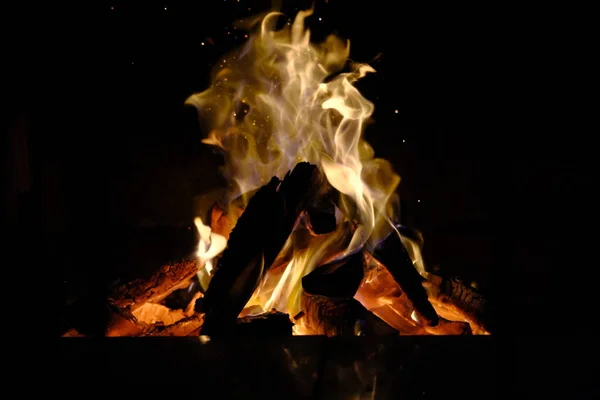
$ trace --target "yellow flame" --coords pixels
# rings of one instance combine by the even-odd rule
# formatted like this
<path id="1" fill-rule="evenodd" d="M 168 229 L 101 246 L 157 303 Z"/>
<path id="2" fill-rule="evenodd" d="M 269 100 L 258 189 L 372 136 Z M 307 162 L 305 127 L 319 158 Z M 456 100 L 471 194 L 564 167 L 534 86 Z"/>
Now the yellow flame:
<path id="1" fill-rule="evenodd" d="M 306 161 L 316 165 L 323 171 L 329 183 L 342 194 L 338 205 L 348 219 L 359 223 L 350 240 L 341 241 L 342 229 L 338 229 L 326 239 L 295 252 L 285 269 L 267 277 L 247 305 L 261 305 L 263 311 L 272 308 L 295 315 L 300 310 L 301 278 L 322 263 L 324 258 L 352 251 L 366 244 L 368 239 L 390 233 L 396 198 L 395 191 L 401 180 L 387 160 L 375 158 L 373 148 L 361 137 L 374 109 L 373 103 L 364 98 L 353 84 L 368 73 L 376 72 L 370 65 L 349 62 L 350 43 L 331 34 L 320 44 L 311 43 L 309 30 L 305 28 L 305 19 L 313 14 L 313 9 L 298 12 L 292 24 L 276 30 L 275 25 L 281 13 L 272 12 L 254 21 L 255 25 L 244 46 L 225 56 L 215 67 L 211 86 L 207 90 L 189 97 L 185 103 L 196 107 L 208 133 L 204 143 L 221 148 L 225 156 L 224 175 L 230 184 L 230 199 L 236 198 L 264 185 L 274 176 L 281 178 L 299 162 Z M 206 227 L 202 226 L 200 251 L 206 252 Z"/>
<path id="2" fill-rule="evenodd" d="M 210 226 L 205 225 L 200 217 L 195 217 L 194 222 L 200 236 L 198 247 L 196 255 L 199 261 L 200 267 L 197 273 L 200 282 L 205 290 L 210 280 L 210 274 L 213 269 L 213 259 L 225 249 L 227 245 L 227 240 L 222 235 L 212 232 Z"/>

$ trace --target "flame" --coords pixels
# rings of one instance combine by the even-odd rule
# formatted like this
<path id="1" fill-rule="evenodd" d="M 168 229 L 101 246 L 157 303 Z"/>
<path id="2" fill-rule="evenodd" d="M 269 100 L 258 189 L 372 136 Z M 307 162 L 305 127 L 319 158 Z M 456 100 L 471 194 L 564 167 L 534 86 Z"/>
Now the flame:
<path id="1" fill-rule="evenodd" d="M 212 85 L 206 90 L 188 97 L 186 104 L 195 106 L 208 133 L 203 142 L 224 151 L 225 163 L 222 171 L 230 186 L 229 199 L 238 198 L 264 185 L 274 176 L 281 178 L 299 162 L 304 161 L 317 165 L 324 173 L 329 183 L 342 194 L 338 206 L 349 220 L 358 223 L 349 240 L 341 240 L 348 231 L 340 223 L 336 231 L 313 242 L 308 247 L 295 249 L 291 259 L 275 270 L 271 270 L 248 304 L 264 312 L 272 308 L 294 315 L 300 311 L 301 278 L 333 255 L 342 256 L 364 246 L 369 246 L 391 231 L 397 199 L 395 192 L 400 180 L 387 160 L 375 158 L 373 148 L 362 138 L 364 129 L 374 110 L 374 104 L 363 97 L 353 84 L 367 74 L 376 72 L 371 66 L 349 61 L 350 43 L 331 34 L 320 44 L 310 42 L 310 30 L 305 27 L 305 20 L 313 14 L 313 9 L 298 12 L 294 22 L 276 31 L 275 26 L 282 13 L 272 12 L 249 23 L 250 35 L 245 45 L 222 58 L 213 72 Z M 215 245 L 213 235 L 200 221 L 199 229 L 201 237 L 199 251 L 205 259 Z M 424 271 L 418 249 L 410 248 L 418 269 Z M 210 271 L 210 260 L 206 260 L 205 269 Z M 286 246 L 293 245 L 291 238 Z"/>
<path id="2" fill-rule="evenodd" d="M 227 245 L 227 239 L 221 235 L 212 232 L 210 227 L 204 224 L 200 217 L 195 217 L 194 223 L 200 236 L 198 248 L 196 255 L 199 261 L 200 267 L 197 273 L 200 283 L 205 290 L 210 280 L 210 274 L 213 269 L 213 259 L 225 249 Z"/>

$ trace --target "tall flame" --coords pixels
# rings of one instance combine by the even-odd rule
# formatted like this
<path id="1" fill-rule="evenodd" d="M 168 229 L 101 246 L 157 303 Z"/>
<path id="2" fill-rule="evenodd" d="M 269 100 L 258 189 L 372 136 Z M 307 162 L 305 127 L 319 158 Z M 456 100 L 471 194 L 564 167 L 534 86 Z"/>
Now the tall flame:
<path id="1" fill-rule="evenodd" d="M 274 176 L 281 178 L 299 162 L 306 161 L 316 165 L 324 172 L 330 184 L 343 194 L 342 211 L 357 221 L 359 226 L 350 240 L 344 242 L 344 248 L 325 251 L 323 242 L 297 253 L 270 288 L 271 295 L 258 302 L 264 307 L 286 308 L 291 313 L 296 310 L 301 277 L 319 265 L 325 257 L 351 251 L 369 243 L 367 239 L 390 232 L 396 197 L 395 192 L 400 180 L 388 161 L 375 157 L 372 147 L 362 138 L 363 130 L 374 109 L 373 103 L 364 98 L 353 84 L 368 73 L 376 72 L 368 65 L 348 61 L 350 43 L 330 34 L 321 44 L 310 43 L 310 30 L 305 28 L 305 19 L 313 14 L 312 9 L 298 13 L 292 24 L 276 30 L 275 25 L 281 13 L 270 12 L 255 25 L 246 44 L 223 58 L 217 65 L 210 88 L 188 98 L 186 103 L 196 107 L 209 133 L 204 143 L 221 148 L 225 156 L 224 174 L 230 184 L 230 195 L 232 199 L 265 185 Z M 342 234 L 339 228 L 326 240 L 331 248 L 337 246 Z M 286 307 L 281 299 L 288 299 Z"/>

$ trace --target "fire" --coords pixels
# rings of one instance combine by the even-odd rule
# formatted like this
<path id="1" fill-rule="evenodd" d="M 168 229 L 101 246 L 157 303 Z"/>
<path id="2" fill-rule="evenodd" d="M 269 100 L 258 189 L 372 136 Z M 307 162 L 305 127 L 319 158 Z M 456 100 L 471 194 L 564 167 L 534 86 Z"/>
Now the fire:
<path id="1" fill-rule="evenodd" d="M 211 232 L 211 228 L 203 223 L 202 219 L 199 217 L 195 217 L 194 223 L 199 233 L 200 237 L 197 253 L 197 256 L 200 263 L 200 268 L 198 272 L 198 279 L 205 290 L 210 279 L 210 274 L 213 269 L 212 259 L 220 253 L 226 248 L 227 239 L 221 235 Z"/>
<path id="2" fill-rule="evenodd" d="M 293 316 L 301 311 L 302 277 L 326 261 L 352 252 L 362 247 L 367 248 L 394 229 L 391 223 L 397 204 L 396 188 L 401 180 L 388 161 L 375 157 L 373 149 L 362 137 L 364 129 L 374 110 L 374 104 L 363 97 L 353 84 L 367 74 L 376 72 L 371 66 L 349 61 L 350 43 L 333 35 L 328 36 L 324 42 L 317 44 L 310 42 L 310 30 L 305 27 L 305 20 L 314 13 L 312 9 L 299 12 L 291 25 L 285 24 L 280 30 L 274 28 L 281 13 L 271 12 L 254 25 L 245 45 L 224 57 L 215 69 L 211 86 L 206 91 L 190 96 L 185 103 L 196 107 L 209 134 L 202 142 L 222 149 L 226 161 L 223 172 L 230 184 L 230 199 L 240 198 L 267 183 L 273 175 L 281 178 L 299 162 L 306 161 L 319 167 L 331 185 L 342 194 L 341 215 L 351 216 L 357 227 L 349 238 L 344 224 L 339 223 L 335 231 L 309 243 L 305 248 L 297 248 L 291 236 L 284 249 L 294 248 L 292 257 L 279 268 L 272 268 L 246 307 L 248 313 L 267 311 L 273 308 Z M 204 266 L 201 279 L 206 279 L 212 268 L 212 258 L 226 247 L 225 238 L 214 233 L 198 218 L 196 223 L 200 236 L 198 255 Z M 419 272 L 425 271 L 418 247 L 403 238 Z M 296 326 L 297 334 L 302 332 L 301 320 Z"/>

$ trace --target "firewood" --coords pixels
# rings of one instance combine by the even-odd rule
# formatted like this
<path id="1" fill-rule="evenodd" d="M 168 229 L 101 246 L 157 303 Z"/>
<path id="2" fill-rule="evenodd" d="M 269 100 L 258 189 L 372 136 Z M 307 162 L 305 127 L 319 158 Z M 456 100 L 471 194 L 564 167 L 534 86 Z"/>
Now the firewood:
<path id="1" fill-rule="evenodd" d="M 179 309 L 184 310 L 194 299 L 197 295 L 201 293 L 201 287 L 197 274 L 190 279 L 190 283 L 187 288 L 182 289 L 178 289 L 172 292 L 166 297 L 162 300 L 161 304 L 163 304 L 170 309 L 175 310 Z"/>
<path id="2" fill-rule="evenodd" d="M 152 329 L 140 336 L 178 336 L 176 337 L 185 336 L 198 336 L 205 317 L 197 312 L 192 315 L 182 319 L 173 324 L 167 326 L 159 324 L 154 325 Z"/>
<path id="3" fill-rule="evenodd" d="M 109 302 L 119 308 L 124 310 L 131 311 L 145 303 L 159 303 L 176 290 L 188 287 L 191 279 L 195 276 L 198 268 L 198 264 L 196 260 L 183 260 L 183 261 L 167 264 L 162 267 L 148 278 L 142 278 L 131 281 L 114 288 L 109 296 Z"/>
<path id="4" fill-rule="evenodd" d="M 372 256 L 388 269 L 394 279 L 400 286 L 412 303 L 415 309 L 429 326 L 435 326 L 439 322 L 439 318 L 432 304 L 429 302 L 428 295 L 422 283 L 424 279 L 415 268 L 411 259 L 399 236 L 394 229 L 386 237 L 377 244 L 372 252 Z"/>
<path id="5" fill-rule="evenodd" d="M 206 320 L 202 330 L 203 334 L 212 335 L 223 333 L 234 326 L 236 319 L 255 290 L 266 272 L 271 266 L 287 240 L 301 215 L 313 200 L 318 188 L 322 183 L 322 176 L 316 167 L 307 163 L 300 163 L 281 181 L 276 177 L 256 192 L 250 201 L 231 232 L 227 247 L 220 258 L 202 304 L 202 311 L 206 313 Z"/>
<path id="6" fill-rule="evenodd" d="M 434 327 L 425 325 L 424 324 L 423 329 L 427 334 L 434 335 L 472 335 L 473 333 L 470 324 L 466 322 L 454 321 L 450 321 L 440 317 L 440 323 Z"/>
<path id="7" fill-rule="evenodd" d="M 317 268 L 307 275 L 302 278 L 302 286 L 305 292 L 315 295 L 320 295 L 329 297 L 352 298 L 358 289 L 364 276 L 364 266 L 365 260 L 362 251 L 357 251 L 343 258 L 332 261 Z"/>
<path id="8" fill-rule="evenodd" d="M 329 233 L 334 231 L 336 227 L 335 204 L 327 198 L 321 199 L 315 204 L 307 208 L 306 222 L 307 222 L 306 226 L 313 235 L 320 235 L 325 233 Z"/>
<path id="9" fill-rule="evenodd" d="M 263 337 L 274 336 L 291 336 L 293 332 L 292 329 L 294 324 L 290 319 L 289 315 L 281 312 L 272 311 L 270 312 L 252 316 L 248 316 L 237 319 L 235 328 L 233 334 L 243 336 L 259 336 Z"/>
<path id="10" fill-rule="evenodd" d="M 398 331 L 393 328 L 366 309 L 364 306 L 354 299 L 342 298 L 333 298 L 324 296 L 308 294 L 305 291 L 302 296 L 302 307 L 304 314 L 298 319 L 297 324 L 302 327 L 303 333 L 311 335 L 344 336 L 381 335 L 398 335 Z"/>
<path id="11" fill-rule="evenodd" d="M 461 319 L 467 321 L 471 326 L 474 332 L 479 334 L 492 333 L 493 329 L 493 317 L 487 300 L 478 292 L 475 289 L 465 285 L 456 279 L 445 278 L 428 272 L 427 282 L 423 285 L 428 289 L 430 301 L 436 309 L 438 313 L 448 319 L 454 320 Z"/>
<path id="12" fill-rule="evenodd" d="M 233 203 L 226 209 L 216 202 L 211 208 L 210 217 L 210 223 L 211 231 L 224 237 L 228 240 L 231 232 L 245 208 L 239 204 Z"/>
<path id="13" fill-rule="evenodd" d="M 458 281 L 444 279 L 428 272 L 428 280 L 422 284 L 427 288 L 430 301 L 434 306 L 439 314 L 439 323 L 436 327 L 429 326 L 417 315 L 413 313 L 414 305 L 387 269 L 375 259 L 371 258 L 367 261 L 365 278 L 357 292 L 355 298 L 376 315 L 399 331 L 401 335 L 419 335 L 428 334 L 437 335 L 480 334 L 488 332 L 475 322 L 490 317 L 486 309 L 480 306 L 486 303 L 481 296 L 467 296 L 463 294 L 473 290 L 463 286 L 460 290 L 455 287 L 454 291 L 451 287 L 459 285 Z M 479 320 L 468 316 L 477 308 Z M 471 299 L 478 299 L 471 304 Z M 462 297 L 457 294 L 463 293 Z"/>

